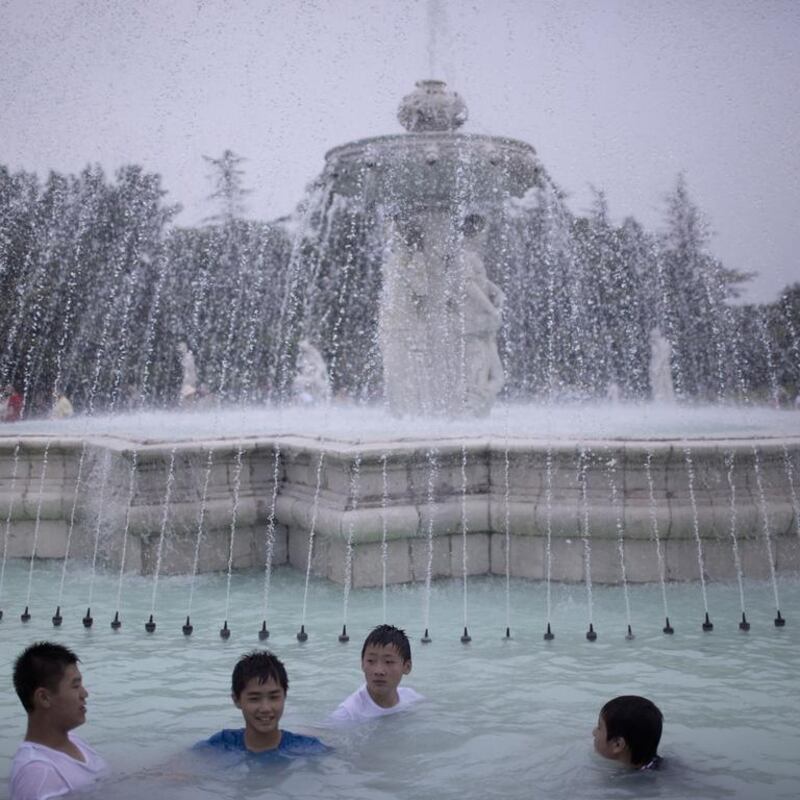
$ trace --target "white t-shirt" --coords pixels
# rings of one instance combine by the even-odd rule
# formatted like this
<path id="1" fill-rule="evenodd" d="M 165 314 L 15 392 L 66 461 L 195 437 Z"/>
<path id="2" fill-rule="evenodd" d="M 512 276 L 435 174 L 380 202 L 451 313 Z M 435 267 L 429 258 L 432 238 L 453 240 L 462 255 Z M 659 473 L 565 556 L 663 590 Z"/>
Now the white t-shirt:
<path id="1" fill-rule="evenodd" d="M 19 745 L 13 760 L 10 776 L 10 800 L 47 800 L 90 785 L 109 772 L 108 764 L 97 752 L 76 735 L 68 732 L 68 738 L 79 748 L 86 762 L 81 762 L 62 752 L 34 742 L 24 741 Z"/>
<path id="2" fill-rule="evenodd" d="M 359 689 L 344 700 L 330 716 L 330 720 L 334 722 L 359 722 L 399 712 L 425 698 L 410 687 L 398 687 L 399 700 L 396 705 L 386 708 L 380 706 L 373 701 L 367 690 L 365 683 Z"/>

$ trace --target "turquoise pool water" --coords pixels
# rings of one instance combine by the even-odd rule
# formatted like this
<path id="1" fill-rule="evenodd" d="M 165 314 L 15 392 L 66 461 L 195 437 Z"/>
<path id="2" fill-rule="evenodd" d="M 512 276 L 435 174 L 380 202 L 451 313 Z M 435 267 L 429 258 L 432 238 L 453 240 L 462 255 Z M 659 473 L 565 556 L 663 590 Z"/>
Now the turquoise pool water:
<path id="1" fill-rule="evenodd" d="M 11 686 L 12 659 L 27 643 L 49 637 L 77 650 L 90 694 L 88 722 L 79 732 L 109 759 L 115 775 L 94 794 L 103 798 L 350 798 L 554 798 L 796 798 L 800 792 L 800 581 L 794 578 L 779 582 L 786 628 L 775 629 L 771 585 L 749 582 L 745 586 L 751 632 L 739 632 L 738 586 L 710 584 L 707 591 L 714 632 L 701 632 L 703 606 L 698 585 L 668 586 L 673 636 L 664 636 L 660 588 L 640 585 L 630 588 L 634 641 L 625 641 L 625 603 L 620 589 L 595 587 L 594 619 L 598 641 L 586 642 L 587 610 L 584 586 L 553 586 L 553 642 L 543 642 L 545 586 L 523 581 L 511 582 L 511 640 L 505 640 L 506 598 L 503 578 L 471 579 L 468 585 L 468 620 L 473 642 L 462 645 L 463 594 L 460 581 L 435 583 L 431 598 L 431 644 L 421 645 L 423 586 L 399 586 L 387 593 L 387 621 L 406 628 L 412 639 L 414 667 L 406 682 L 427 696 L 427 701 L 411 713 L 347 731 L 324 727 L 325 716 L 360 683 L 359 646 L 370 627 L 383 621 L 380 590 L 352 591 L 348 615 L 349 644 L 337 642 L 342 622 L 342 589 L 324 581 L 311 582 L 306 621 L 309 639 L 302 645 L 295 638 L 302 614 L 303 576 L 288 567 L 277 571 L 272 584 L 269 646 L 287 663 L 290 685 L 284 728 L 317 734 L 336 749 L 332 754 L 284 765 L 222 771 L 190 760 L 185 751 L 194 742 L 223 727 L 239 726 L 240 717 L 229 698 L 230 671 L 239 654 L 258 645 L 264 575 L 257 572 L 235 573 L 231 586 L 230 640 L 219 638 L 226 593 L 225 575 L 204 575 L 195 584 L 192 638 L 182 636 L 190 583 L 187 577 L 160 578 L 156 600 L 156 633 L 143 631 L 152 603 L 153 578 L 128 577 L 123 584 L 120 632 L 110 630 L 118 587 L 116 574 L 97 574 L 93 599 L 94 628 L 82 627 L 90 574 L 77 563 L 68 573 L 61 629 L 51 625 L 60 576 L 60 563 L 36 563 L 32 584 L 31 621 L 23 626 L 19 619 L 28 586 L 29 562 L 10 562 L 0 603 L 5 615 L 0 625 L 0 712 L 5 723 L 0 734 L 0 797 L 6 797 L 10 759 L 24 731 L 24 714 Z M 622 692 L 650 696 L 666 717 L 661 749 L 668 765 L 661 774 L 626 774 L 593 754 L 591 732 L 602 702 Z"/>

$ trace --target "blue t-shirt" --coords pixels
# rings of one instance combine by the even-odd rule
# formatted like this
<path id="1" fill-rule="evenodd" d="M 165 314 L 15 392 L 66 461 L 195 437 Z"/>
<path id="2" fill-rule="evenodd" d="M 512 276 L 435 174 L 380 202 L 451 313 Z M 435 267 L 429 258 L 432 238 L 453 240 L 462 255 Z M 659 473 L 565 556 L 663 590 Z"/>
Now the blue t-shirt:
<path id="1" fill-rule="evenodd" d="M 207 740 L 198 743 L 194 749 L 202 749 L 211 748 L 220 751 L 244 753 L 259 758 L 282 757 L 287 758 L 324 753 L 331 749 L 315 737 L 296 734 L 286 730 L 281 730 L 281 738 L 278 746 L 272 749 L 258 752 L 247 750 L 244 737 L 245 729 L 241 729 L 224 729 L 213 735 Z"/>

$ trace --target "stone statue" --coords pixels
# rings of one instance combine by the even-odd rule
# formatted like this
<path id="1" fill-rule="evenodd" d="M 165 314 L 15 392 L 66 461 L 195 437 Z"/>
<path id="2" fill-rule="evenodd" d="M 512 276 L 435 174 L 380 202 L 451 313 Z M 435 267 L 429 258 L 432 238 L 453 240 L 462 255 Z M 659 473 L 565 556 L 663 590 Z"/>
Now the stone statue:
<path id="1" fill-rule="evenodd" d="M 331 385 L 325 361 L 319 350 L 306 339 L 301 339 L 298 345 L 297 372 L 292 384 L 293 395 L 303 403 L 310 404 L 331 400 Z"/>
<path id="2" fill-rule="evenodd" d="M 184 340 L 178 343 L 178 351 L 180 355 L 182 372 L 182 381 L 179 398 L 179 403 L 183 404 L 194 400 L 197 391 L 198 375 L 193 354 Z"/>
<path id="3" fill-rule="evenodd" d="M 501 289 L 489 279 L 480 253 L 485 221 L 479 214 L 470 214 L 464 219 L 463 228 L 462 260 L 465 284 L 464 291 L 464 366 L 465 394 L 467 410 L 476 415 L 488 415 L 494 400 L 504 385 L 503 366 L 499 356 L 497 344 L 497 333 L 501 326 L 502 309 L 505 297 Z"/>
<path id="4" fill-rule="evenodd" d="M 658 327 L 654 327 L 650 332 L 649 339 L 651 353 L 649 367 L 649 376 L 652 400 L 656 402 L 675 402 L 675 393 L 672 375 L 671 358 L 671 344 L 662 334 Z"/>

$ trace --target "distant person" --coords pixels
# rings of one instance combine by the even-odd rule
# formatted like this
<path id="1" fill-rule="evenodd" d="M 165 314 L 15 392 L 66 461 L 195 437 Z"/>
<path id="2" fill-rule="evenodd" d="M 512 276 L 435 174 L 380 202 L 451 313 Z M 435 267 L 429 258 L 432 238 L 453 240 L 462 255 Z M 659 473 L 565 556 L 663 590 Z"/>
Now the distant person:
<path id="1" fill-rule="evenodd" d="M 288 677 L 283 663 L 273 654 L 267 651 L 253 651 L 242 656 L 233 669 L 231 694 L 234 705 L 241 711 L 246 727 L 239 729 L 223 729 L 206 740 L 195 745 L 195 750 L 217 750 L 263 757 L 294 757 L 328 752 L 329 748 L 315 737 L 297 734 L 281 729 L 279 724 L 283 714 L 288 687 Z"/>
<path id="2" fill-rule="evenodd" d="M 6 403 L 2 419 L 6 422 L 12 422 L 19 421 L 22 417 L 23 404 L 24 400 L 21 388 L 16 385 L 10 385 L 6 388 L 7 396 Z"/>
<path id="3" fill-rule="evenodd" d="M 39 642 L 28 647 L 16 660 L 13 672 L 14 687 L 28 715 L 27 729 L 24 741 L 19 746 L 13 759 L 10 776 L 10 800 L 45 800 L 87 787 L 109 772 L 103 757 L 71 731 L 85 722 L 88 693 L 83 684 L 77 656 L 63 645 L 47 642 Z"/>
<path id="4" fill-rule="evenodd" d="M 663 717 L 661 712 L 653 702 L 641 696 L 628 695 L 614 698 L 605 704 L 600 712 L 597 726 L 593 732 L 595 751 L 603 757 L 617 761 L 629 768 L 637 770 L 652 770 L 661 768 L 662 760 L 657 751 L 662 732 Z"/>
<path id="5" fill-rule="evenodd" d="M 50 414 L 51 418 L 56 419 L 64 419 L 73 416 L 74 412 L 73 406 L 71 402 L 64 392 L 56 392 L 54 395 L 54 402 Z"/>
<path id="6" fill-rule="evenodd" d="M 361 653 L 361 667 L 365 677 L 365 684 L 344 700 L 330 716 L 330 720 L 336 722 L 358 722 L 399 712 L 425 698 L 411 688 L 399 686 L 403 677 L 411 672 L 412 666 L 410 643 L 404 631 L 391 625 L 384 624 L 374 628 L 366 638 Z"/>

